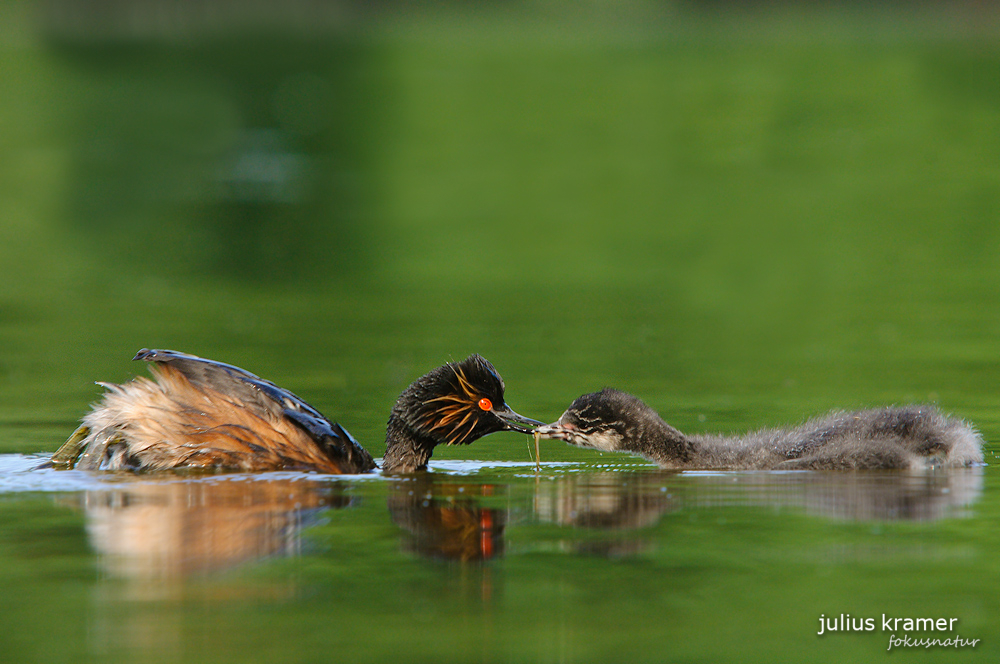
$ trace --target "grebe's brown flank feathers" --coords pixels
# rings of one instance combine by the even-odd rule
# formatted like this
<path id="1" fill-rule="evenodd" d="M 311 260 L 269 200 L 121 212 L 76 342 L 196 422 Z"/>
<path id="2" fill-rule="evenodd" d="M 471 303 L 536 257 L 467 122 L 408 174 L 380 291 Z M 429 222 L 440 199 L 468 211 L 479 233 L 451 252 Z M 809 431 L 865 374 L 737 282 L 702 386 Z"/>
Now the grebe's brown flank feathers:
<path id="1" fill-rule="evenodd" d="M 52 457 L 56 465 L 90 469 L 156 470 L 180 467 L 236 469 L 250 471 L 286 468 L 309 469 L 332 473 L 361 473 L 375 468 L 374 460 L 342 426 L 331 422 L 296 395 L 238 367 L 173 351 L 142 349 L 133 359 L 151 361 L 155 381 L 140 377 L 123 385 L 102 384 L 109 390 L 83 421 L 83 427 Z"/>
<path id="2" fill-rule="evenodd" d="M 400 396 L 393 407 L 387 427 L 387 446 L 382 468 L 387 472 L 410 472 L 425 468 L 434 446 L 441 444 L 468 444 L 485 435 L 507 430 L 531 433 L 540 422 L 519 415 L 508 407 L 504 399 L 505 385 L 499 374 L 490 362 L 476 353 L 461 362 L 445 364 L 414 381 Z"/>
<path id="3" fill-rule="evenodd" d="M 133 359 L 150 361 L 162 365 L 168 364 L 183 373 L 193 385 L 227 394 L 232 400 L 258 412 L 261 416 L 284 417 L 301 429 L 342 469 L 338 472 L 347 473 L 365 472 L 376 467 L 373 457 L 340 424 L 330 421 L 317 410 L 295 394 L 236 366 L 175 351 L 141 349 Z"/>

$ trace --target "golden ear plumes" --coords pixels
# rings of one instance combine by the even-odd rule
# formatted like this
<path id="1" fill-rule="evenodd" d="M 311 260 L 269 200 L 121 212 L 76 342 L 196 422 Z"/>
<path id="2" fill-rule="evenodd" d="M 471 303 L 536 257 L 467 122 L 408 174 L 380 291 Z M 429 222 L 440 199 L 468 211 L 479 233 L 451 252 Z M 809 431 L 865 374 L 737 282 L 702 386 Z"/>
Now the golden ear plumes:
<path id="1" fill-rule="evenodd" d="M 457 365 L 451 365 L 457 382 L 458 393 L 450 393 L 430 399 L 426 403 L 441 402 L 440 406 L 427 410 L 424 424 L 429 430 L 442 432 L 448 445 L 457 444 L 471 435 L 476 425 L 476 405 L 480 397 L 466 377 L 462 368 Z M 463 430 L 467 423 L 469 428 Z"/>

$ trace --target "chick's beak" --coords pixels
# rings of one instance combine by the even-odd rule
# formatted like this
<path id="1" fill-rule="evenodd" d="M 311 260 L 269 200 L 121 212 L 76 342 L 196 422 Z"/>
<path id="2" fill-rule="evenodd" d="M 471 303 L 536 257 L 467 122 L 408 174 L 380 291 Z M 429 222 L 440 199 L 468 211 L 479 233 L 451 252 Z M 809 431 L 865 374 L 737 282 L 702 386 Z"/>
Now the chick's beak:
<path id="1" fill-rule="evenodd" d="M 561 420 L 548 424 L 543 424 L 536 428 L 535 432 L 542 438 L 549 439 L 560 439 L 568 442 L 571 438 L 572 430 L 574 429 L 573 425 L 563 423 Z"/>
<path id="2" fill-rule="evenodd" d="M 492 411 L 498 418 L 502 420 L 505 426 L 505 430 L 511 430 L 530 434 L 534 433 L 535 427 L 543 424 L 542 422 L 522 416 L 511 410 L 508 406 L 504 405 L 503 407 Z"/>

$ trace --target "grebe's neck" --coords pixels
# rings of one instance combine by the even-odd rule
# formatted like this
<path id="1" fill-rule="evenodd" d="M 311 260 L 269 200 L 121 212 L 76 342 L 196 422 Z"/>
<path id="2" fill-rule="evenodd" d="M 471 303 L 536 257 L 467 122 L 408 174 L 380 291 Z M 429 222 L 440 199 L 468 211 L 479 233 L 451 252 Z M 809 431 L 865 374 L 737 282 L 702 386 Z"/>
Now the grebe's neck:
<path id="1" fill-rule="evenodd" d="M 420 435 L 406 424 L 400 416 L 393 412 L 387 425 L 386 436 L 386 450 L 383 458 L 382 467 L 383 472 L 392 473 L 408 473 L 426 469 L 427 462 L 431 456 L 436 443 L 430 438 Z"/>
<path id="2" fill-rule="evenodd" d="M 696 444 L 681 432 L 668 424 L 657 414 L 634 425 L 634 430 L 628 431 L 624 438 L 622 448 L 641 455 L 665 467 L 681 467 L 690 464 L 697 454 Z"/>

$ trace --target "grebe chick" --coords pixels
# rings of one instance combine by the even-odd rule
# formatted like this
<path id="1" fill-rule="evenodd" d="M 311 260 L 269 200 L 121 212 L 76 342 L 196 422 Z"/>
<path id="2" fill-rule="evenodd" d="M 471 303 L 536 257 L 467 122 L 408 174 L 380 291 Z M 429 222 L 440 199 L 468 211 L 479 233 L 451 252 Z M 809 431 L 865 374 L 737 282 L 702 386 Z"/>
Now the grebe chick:
<path id="1" fill-rule="evenodd" d="M 152 362 L 153 379 L 139 377 L 123 385 L 100 383 L 108 390 L 82 421 L 82 425 L 52 457 L 50 467 L 103 470 L 228 469 L 254 472 L 281 469 L 313 470 L 326 473 L 363 473 L 377 468 L 372 456 L 345 430 L 291 392 L 234 366 L 174 351 L 141 349 L 134 359 Z M 491 364 L 477 354 L 461 362 L 445 364 L 416 380 L 399 396 L 388 423 L 383 471 L 403 473 L 424 469 L 436 444 L 467 444 L 492 432 L 511 430 L 530 433 L 539 422 L 517 415 L 504 402 L 504 382 Z"/>
<path id="2" fill-rule="evenodd" d="M 651 408 L 635 396 L 609 388 L 600 392 L 583 395 L 574 401 L 557 422 L 536 428 L 536 433 L 545 438 L 560 439 L 573 445 L 607 451 L 623 451 L 639 454 L 667 469 L 905 469 L 966 466 L 983 462 L 982 440 L 978 433 L 961 420 L 943 415 L 936 407 L 927 405 L 892 407 L 852 412 L 834 412 L 790 429 L 766 429 L 734 437 L 714 435 L 686 435 L 669 425 Z"/>

